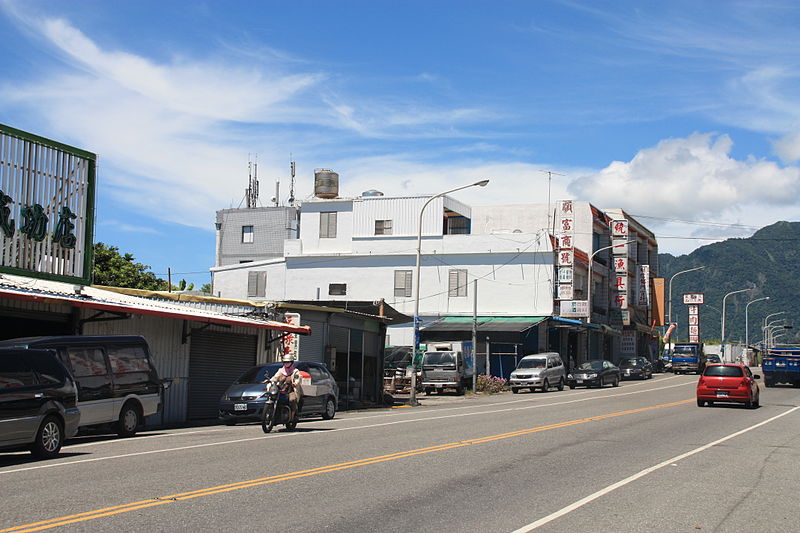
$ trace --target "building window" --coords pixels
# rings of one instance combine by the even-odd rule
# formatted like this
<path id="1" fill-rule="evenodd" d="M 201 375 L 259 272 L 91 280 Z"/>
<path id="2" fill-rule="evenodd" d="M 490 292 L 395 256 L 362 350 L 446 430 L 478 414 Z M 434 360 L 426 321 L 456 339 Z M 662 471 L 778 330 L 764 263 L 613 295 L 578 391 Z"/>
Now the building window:
<path id="1" fill-rule="evenodd" d="M 253 243 L 254 239 L 253 226 L 249 225 L 247 226 L 242 226 L 242 243 Z"/>
<path id="2" fill-rule="evenodd" d="M 343 283 L 330 283 L 329 286 L 329 290 L 328 294 L 337 296 L 342 295 L 346 295 L 346 291 L 347 285 Z"/>
<path id="3" fill-rule="evenodd" d="M 250 271 L 248 274 L 248 278 L 247 297 L 266 297 L 266 271 Z"/>
<path id="4" fill-rule="evenodd" d="M 412 293 L 412 270 L 396 270 L 394 273 L 394 296 L 398 297 L 410 297 Z"/>
<path id="5" fill-rule="evenodd" d="M 449 280 L 448 293 L 449 297 L 467 297 L 467 269 L 454 269 L 449 271 Z"/>
<path id="6" fill-rule="evenodd" d="M 393 229 L 392 220 L 375 220 L 375 235 L 393 235 Z"/>
<path id="7" fill-rule="evenodd" d="M 336 238 L 337 228 L 337 212 L 320 212 L 320 232 L 319 234 L 320 238 Z"/>
<path id="8" fill-rule="evenodd" d="M 461 234 L 470 234 L 470 219 L 461 216 L 446 217 L 447 225 L 445 233 L 450 235 Z"/>

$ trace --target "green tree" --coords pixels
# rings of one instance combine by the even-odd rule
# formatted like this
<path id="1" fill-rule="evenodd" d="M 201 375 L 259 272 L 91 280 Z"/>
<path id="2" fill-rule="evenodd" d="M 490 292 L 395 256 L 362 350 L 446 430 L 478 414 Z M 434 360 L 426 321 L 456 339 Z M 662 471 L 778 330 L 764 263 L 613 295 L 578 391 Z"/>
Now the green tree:
<path id="1" fill-rule="evenodd" d="M 168 286 L 166 281 L 158 277 L 149 270 L 151 266 L 136 262 L 134 257 L 131 253 L 120 254 L 118 247 L 99 242 L 94 244 L 94 254 L 93 277 L 94 283 L 100 285 L 149 290 L 167 290 Z"/>

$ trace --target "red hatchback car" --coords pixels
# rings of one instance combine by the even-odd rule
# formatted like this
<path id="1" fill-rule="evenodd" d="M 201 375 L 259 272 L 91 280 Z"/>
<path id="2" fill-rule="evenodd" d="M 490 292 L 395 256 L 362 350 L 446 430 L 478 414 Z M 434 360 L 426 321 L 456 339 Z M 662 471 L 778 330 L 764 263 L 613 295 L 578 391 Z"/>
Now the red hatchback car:
<path id="1" fill-rule="evenodd" d="M 744 403 L 747 408 L 758 407 L 760 392 L 756 379 L 760 379 L 760 375 L 753 375 L 748 367 L 740 364 L 711 364 L 706 366 L 703 373 L 698 382 L 696 391 L 697 405 L 702 407 L 707 403 L 712 406 L 715 402 L 725 402 Z"/>

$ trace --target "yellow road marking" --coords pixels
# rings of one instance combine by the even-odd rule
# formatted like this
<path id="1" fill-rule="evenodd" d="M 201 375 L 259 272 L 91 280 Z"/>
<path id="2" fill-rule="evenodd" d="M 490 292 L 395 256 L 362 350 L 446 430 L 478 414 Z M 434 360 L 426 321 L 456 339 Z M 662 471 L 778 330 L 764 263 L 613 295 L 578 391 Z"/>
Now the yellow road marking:
<path id="1" fill-rule="evenodd" d="M 633 409 L 578 419 L 478 438 L 426 447 L 304 470 L 175 494 L 154 499 L 144 500 L 46 520 L 12 527 L 4 529 L 0 529 L 0 533 L 22 533 L 33 532 L 114 515 L 185 500 L 295 479 L 401 459 L 417 455 L 426 454 L 467 446 L 492 442 L 509 438 L 522 436 L 538 432 L 568 427 L 585 423 L 686 404 L 696 400 L 688 399 L 675 402 Z"/>

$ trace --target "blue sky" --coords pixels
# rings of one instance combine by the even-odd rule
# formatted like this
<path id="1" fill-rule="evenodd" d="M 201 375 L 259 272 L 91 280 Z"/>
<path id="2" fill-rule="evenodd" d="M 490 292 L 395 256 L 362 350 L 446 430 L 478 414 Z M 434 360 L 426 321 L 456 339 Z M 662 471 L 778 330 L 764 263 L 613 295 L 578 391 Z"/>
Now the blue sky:
<path id="1" fill-rule="evenodd" d="M 304 199 L 312 192 L 314 167 L 339 171 L 342 195 L 353 196 L 374 187 L 389 195 L 432 193 L 490 177 L 488 188 L 458 192 L 458 199 L 479 205 L 548 201 L 546 169 L 564 175 L 553 177 L 551 197 L 588 200 L 600 207 L 624 207 L 657 233 L 661 252 L 684 253 L 720 238 L 750 235 L 757 228 L 779 220 L 800 220 L 800 6 L 791 1 L 423 1 L 89 1 L 0 0 L 0 122 L 95 152 L 99 155 L 97 239 L 120 247 L 164 277 L 169 266 L 177 277 L 205 284 L 214 259 L 214 212 L 241 204 L 250 161 L 257 153 L 262 202 L 267 204 L 280 179 L 282 201 L 287 198 L 290 153 L 297 162 L 296 198 Z"/>

